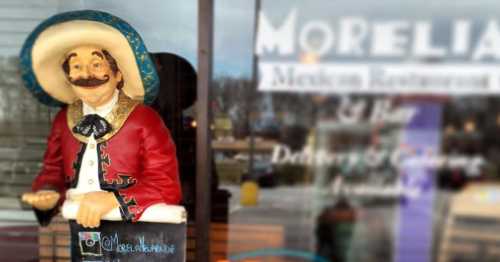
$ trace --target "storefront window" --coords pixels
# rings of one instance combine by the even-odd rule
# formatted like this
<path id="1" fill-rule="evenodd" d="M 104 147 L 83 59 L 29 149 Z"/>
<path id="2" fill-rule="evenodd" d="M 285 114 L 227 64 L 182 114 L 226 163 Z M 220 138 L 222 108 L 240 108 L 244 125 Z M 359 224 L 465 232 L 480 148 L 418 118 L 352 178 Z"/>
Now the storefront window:
<path id="1" fill-rule="evenodd" d="M 214 133 L 213 149 L 220 190 L 229 191 L 227 230 L 227 256 L 232 261 L 492 261 L 498 259 L 494 233 L 498 223 L 497 133 L 499 128 L 497 50 L 498 23 L 492 2 L 439 1 L 435 3 L 383 1 L 269 1 L 261 0 L 256 41 L 250 40 L 254 27 L 255 3 L 220 1 L 217 6 L 215 34 Z M 252 60 L 259 68 L 256 85 L 252 80 Z M 220 253 L 215 243 L 213 253 L 215 260 Z M 251 49 L 257 53 L 257 59 L 253 61 Z M 224 204 L 214 199 L 215 206 Z"/>
<path id="2" fill-rule="evenodd" d="M 52 120 L 59 109 L 43 106 L 22 86 L 18 65 L 20 48 L 27 35 L 45 18 L 60 12 L 84 9 L 94 9 L 109 12 L 126 20 L 141 34 L 160 74 L 160 97 L 153 105 L 168 127 L 176 144 L 185 206 L 188 212 L 187 261 L 194 261 L 197 248 L 196 233 L 210 229 L 210 261 L 349 261 L 353 262 L 462 261 L 500 261 L 496 230 L 499 226 L 500 180 L 500 129 L 499 40 L 498 4 L 491 1 L 444 0 L 429 2 L 414 0 L 351 1 L 229 0 L 215 1 L 212 97 L 210 104 L 213 115 L 209 129 L 212 136 L 212 182 L 200 190 L 196 182 L 196 133 L 199 126 L 196 118 L 197 44 L 197 1 L 117 1 L 2 0 L 0 6 L 0 261 L 66 261 L 70 260 L 68 227 L 65 220 L 57 217 L 47 228 L 40 228 L 30 207 L 21 203 L 19 196 L 30 189 L 30 184 L 40 168 Z M 211 228 L 195 228 L 196 192 L 208 188 L 211 192 Z"/>
<path id="3" fill-rule="evenodd" d="M 1 1 L 0 6 L 0 66 L 0 163 L 1 167 L 0 178 L 0 260 L 23 261 L 31 261 L 38 256 L 38 230 L 35 217 L 32 211 L 22 204 L 19 198 L 20 194 L 30 189 L 31 181 L 38 171 L 45 148 L 46 137 L 50 129 L 51 119 L 56 111 L 40 104 L 32 96 L 22 85 L 18 67 L 19 61 L 18 55 L 22 44 L 28 32 L 44 18 L 56 12 L 58 7 L 56 1 L 27 1 L 22 3 L 17 1 Z"/>
<path id="4" fill-rule="evenodd" d="M 184 150 L 179 151 L 192 157 L 195 144 L 194 134 L 186 134 L 178 131 L 186 124 L 181 117 L 192 118 L 192 112 L 183 112 L 194 104 L 195 95 L 191 91 L 196 88 L 196 72 L 193 67 L 196 63 L 196 1 L 186 1 L 171 3 L 159 0 L 145 3 L 129 1 L 77 1 L 37 0 L 17 1 L 8 0 L 0 2 L 0 237 L 0 261 L 70 261 L 70 240 L 68 223 L 60 217 L 54 218 L 48 227 L 39 227 L 35 214 L 29 206 L 21 202 L 20 194 L 31 191 L 31 183 L 40 170 L 52 121 L 59 108 L 45 106 L 38 102 L 23 85 L 19 70 L 19 54 L 22 46 L 28 35 L 42 21 L 56 14 L 68 11 L 91 9 L 110 13 L 123 19 L 132 25 L 144 39 L 145 44 L 157 64 L 161 79 L 160 97 L 154 106 L 164 119 L 165 123 L 169 128 L 176 143 L 181 145 Z M 184 170 L 182 177 L 183 184 L 190 183 L 194 175 L 194 162 L 182 161 Z M 194 196 L 192 191 L 190 197 Z"/>

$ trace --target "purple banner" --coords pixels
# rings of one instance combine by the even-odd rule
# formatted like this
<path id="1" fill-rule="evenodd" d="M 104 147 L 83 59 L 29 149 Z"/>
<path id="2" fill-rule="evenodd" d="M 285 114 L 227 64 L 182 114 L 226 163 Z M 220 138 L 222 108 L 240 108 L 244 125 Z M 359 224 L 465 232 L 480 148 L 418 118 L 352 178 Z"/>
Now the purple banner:
<path id="1" fill-rule="evenodd" d="M 401 160 L 400 173 L 401 182 L 406 192 L 414 192 L 410 195 L 406 195 L 402 200 L 399 211 L 398 230 L 396 231 L 395 252 L 395 261 L 400 262 L 424 262 L 431 261 L 433 226 L 433 206 L 435 194 L 435 170 L 431 167 L 415 163 L 414 159 L 418 158 L 434 156 L 438 154 L 440 147 L 440 131 L 441 125 L 442 105 L 438 102 L 414 102 L 410 103 L 406 103 L 404 107 L 411 107 L 416 109 L 416 114 L 408 124 L 405 129 L 402 138 L 401 145 L 407 153 Z"/>

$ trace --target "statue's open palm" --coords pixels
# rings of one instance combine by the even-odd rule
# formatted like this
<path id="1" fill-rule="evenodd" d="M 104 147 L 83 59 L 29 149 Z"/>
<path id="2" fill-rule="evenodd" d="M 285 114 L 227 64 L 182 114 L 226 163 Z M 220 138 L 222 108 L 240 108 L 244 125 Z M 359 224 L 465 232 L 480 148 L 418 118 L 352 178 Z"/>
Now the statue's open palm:
<path id="1" fill-rule="evenodd" d="M 22 201 L 32 206 L 37 209 L 45 211 L 45 210 L 49 210 L 55 207 L 60 198 L 60 194 L 58 192 L 50 190 L 39 190 L 41 191 L 25 193 L 22 196 Z"/>

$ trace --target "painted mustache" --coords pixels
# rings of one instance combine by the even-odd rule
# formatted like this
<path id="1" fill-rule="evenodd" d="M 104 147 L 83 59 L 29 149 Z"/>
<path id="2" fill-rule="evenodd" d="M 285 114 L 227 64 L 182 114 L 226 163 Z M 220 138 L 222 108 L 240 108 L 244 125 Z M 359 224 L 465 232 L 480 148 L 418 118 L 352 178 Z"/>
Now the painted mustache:
<path id="1" fill-rule="evenodd" d="M 104 78 L 105 79 L 99 79 L 95 77 L 83 78 L 81 78 L 73 80 L 74 79 L 69 79 L 70 83 L 77 86 L 84 87 L 94 87 L 99 86 L 108 82 L 110 78 L 109 75 L 105 75 Z"/>

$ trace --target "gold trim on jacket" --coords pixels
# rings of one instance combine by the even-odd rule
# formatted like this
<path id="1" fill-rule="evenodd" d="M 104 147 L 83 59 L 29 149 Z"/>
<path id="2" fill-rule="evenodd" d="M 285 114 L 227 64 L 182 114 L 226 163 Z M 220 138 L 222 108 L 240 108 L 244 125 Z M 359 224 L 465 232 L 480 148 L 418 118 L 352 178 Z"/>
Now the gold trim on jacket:
<path id="1" fill-rule="evenodd" d="M 127 96 L 122 92 L 120 92 L 117 103 L 114 106 L 112 110 L 105 118 L 112 126 L 112 130 L 108 133 L 102 137 L 96 140 L 97 144 L 108 140 L 119 131 L 132 111 L 140 102 L 132 99 Z M 88 137 L 73 132 L 73 127 L 81 121 L 83 117 L 83 104 L 81 100 L 79 100 L 74 103 L 68 106 L 67 113 L 67 121 L 68 127 L 75 138 L 81 142 L 86 143 L 88 142 Z"/>

